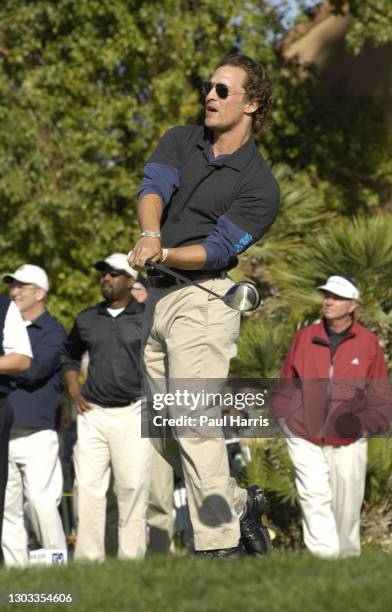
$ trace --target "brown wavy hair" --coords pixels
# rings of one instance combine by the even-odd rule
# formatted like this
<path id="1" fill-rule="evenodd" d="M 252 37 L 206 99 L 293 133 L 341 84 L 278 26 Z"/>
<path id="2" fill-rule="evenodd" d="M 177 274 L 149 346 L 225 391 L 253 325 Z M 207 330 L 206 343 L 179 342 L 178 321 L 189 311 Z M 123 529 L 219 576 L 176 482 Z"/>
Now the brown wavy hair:
<path id="1" fill-rule="evenodd" d="M 259 105 L 257 109 L 253 114 L 253 127 L 255 131 L 259 131 L 268 125 L 268 117 L 273 103 L 271 82 L 264 66 L 256 62 L 248 56 L 241 54 L 231 54 L 222 59 L 218 67 L 228 65 L 242 68 L 247 73 L 247 79 L 244 85 L 245 90 L 249 101 L 256 101 Z"/>

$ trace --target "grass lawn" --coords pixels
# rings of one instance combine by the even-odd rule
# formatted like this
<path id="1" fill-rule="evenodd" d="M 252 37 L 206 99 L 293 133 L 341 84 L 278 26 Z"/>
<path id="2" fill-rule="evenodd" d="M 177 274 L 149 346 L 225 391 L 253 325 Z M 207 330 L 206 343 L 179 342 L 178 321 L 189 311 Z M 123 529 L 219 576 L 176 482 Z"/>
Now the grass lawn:
<path id="1" fill-rule="evenodd" d="M 109 560 L 102 564 L 71 563 L 68 567 L 31 568 L 24 570 L 0 570 L 1 610 L 27 610 L 50 609 L 93 612 L 126 611 L 177 611 L 185 612 L 208 611 L 215 612 L 224 611 L 252 612 L 259 609 L 268 612 L 316 612 L 320 611 L 343 612 L 386 612 L 392 609 L 392 558 L 386 553 L 368 550 L 359 558 L 330 561 L 321 560 L 307 555 L 276 553 L 262 559 L 250 558 L 243 561 L 226 561 L 216 562 L 185 557 L 151 557 L 143 562 L 125 562 Z M 32 593 L 60 592 L 73 594 L 73 603 L 66 605 L 7 605 L 5 592 Z"/>

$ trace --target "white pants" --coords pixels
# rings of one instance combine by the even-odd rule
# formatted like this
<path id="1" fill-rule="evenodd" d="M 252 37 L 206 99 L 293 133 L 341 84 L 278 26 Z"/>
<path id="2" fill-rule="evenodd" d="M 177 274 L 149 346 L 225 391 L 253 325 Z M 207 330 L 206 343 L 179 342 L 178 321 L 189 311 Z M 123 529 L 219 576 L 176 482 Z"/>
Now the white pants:
<path id="1" fill-rule="evenodd" d="M 66 545 L 64 532 L 58 508 L 62 495 L 63 483 L 62 472 L 59 457 L 59 446 L 57 433 L 52 430 L 43 430 L 24 436 L 11 435 L 9 447 L 9 471 L 5 502 L 2 544 L 3 555 L 6 565 L 14 565 L 25 566 L 28 562 L 28 536 L 25 525 L 25 512 L 42 547 L 47 548 L 65 549 Z"/>
<path id="2" fill-rule="evenodd" d="M 146 550 L 146 514 L 150 475 L 150 467 L 152 447 L 149 438 L 141 438 L 141 405 L 139 401 L 126 407 L 114 408 L 103 408 L 92 403 L 93 409 L 77 417 L 77 430 L 78 436 L 74 454 L 77 494 L 78 532 L 74 558 L 95 561 L 103 560 L 105 556 L 104 537 L 105 533 L 106 495 L 110 479 L 110 467 L 114 476 L 114 490 L 117 497 L 119 517 L 118 534 L 118 557 L 125 559 L 143 558 Z"/>
<path id="3" fill-rule="evenodd" d="M 367 458 L 367 439 L 360 439 L 353 443 L 345 446 L 319 446 L 301 438 L 291 437 L 287 439 L 288 450 L 295 469 L 295 480 L 303 516 L 303 529 L 305 545 L 312 553 L 324 557 L 360 555 L 360 514 L 364 496 Z"/>

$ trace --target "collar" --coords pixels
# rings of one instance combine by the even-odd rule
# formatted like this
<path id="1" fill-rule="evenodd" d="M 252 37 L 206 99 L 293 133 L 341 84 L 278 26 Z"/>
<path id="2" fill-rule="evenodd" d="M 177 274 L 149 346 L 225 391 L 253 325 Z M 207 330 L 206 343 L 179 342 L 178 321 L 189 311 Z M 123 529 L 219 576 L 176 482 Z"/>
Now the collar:
<path id="1" fill-rule="evenodd" d="M 312 338 L 312 342 L 318 344 L 329 346 L 329 336 L 327 332 L 325 319 L 324 318 L 314 324 L 314 329 L 313 327 L 314 334 Z M 349 328 L 347 334 L 344 335 L 345 338 L 351 338 L 357 336 L 357 329 L 359 325 L 353 317 L 353 322 Z"/>
<path id="2" fill-rule="evenodd" d="M 125 314 L 134 314 L 137 310 L 136 304 L 137 305 L 138 304 L 135 300 L 131 298 L 127 305 L 126 305 L 124 309 L 118 316 L 119 317 L 124 315 Z M 97 306 L 98 315 L 111 316 L 110 313 L 108 313 L 107 309 L 112 307 L 111 306 L 108 302 L 105 301 L 100 303 Z"/>
<path id="3" fill-rule="evenodd" d="M 44 312 L 35 319 L 32 321 L 30 321 L 29 325 L 26 327 L 36 327 L 41 329 L 45 327 L 47 323 L 49 323 L 50 318 L 51 318 L 47 310 L 45 308 Z"/>
<path id="4" fill-rule="evenodd" d="M 338 336 L 343 338 L 349 335 L 350 335 L 351 329 L 353 325 L 353 318 L 350 324 L 343 330 L 341 332 L 337 332 L 333 330 L 326 319 L 324 318 L 323 320 L 324 324 L 327 334 L 329 337 L 334 336 Z"/>
<path id="5" fill-rule="evenodd" d="M 226 166 L 238 171 L 243 170 L 250 162 L 254 154 L 254 150 L 258 151 L 253 136 L 252 136 L 239 148 L 231 154 L 226 154 L 221 156 L 217 159 L 210 161 L 210 148 L 212 145 L 212 132 L 208 128 L 204 128 L 199 137 L 196 144 L 197 147 L 202 150 L 205 157 L 210 165 L 219 167 Z"/>

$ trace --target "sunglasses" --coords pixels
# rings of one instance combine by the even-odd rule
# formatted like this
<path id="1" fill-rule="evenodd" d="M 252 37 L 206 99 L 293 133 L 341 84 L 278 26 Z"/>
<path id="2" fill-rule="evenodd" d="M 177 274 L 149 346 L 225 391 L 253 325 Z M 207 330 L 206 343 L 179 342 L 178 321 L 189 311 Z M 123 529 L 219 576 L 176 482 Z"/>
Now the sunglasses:
<path id="1" fill-rule="evenodd" d="M 103 270 L 100 272 L 100 276 L 102 277 L 108 275 L 115 278 L 121 276 L 121 275 L 125 275 L 124 271 L 118 270 L 114 270 L 106 269 L 108 270 Z"/>
<path id="2" fill-rule="evenodd" d="M 201 88 L 203 96 L 207 96 L 214 87 L 217 95 L 221 99 L 226 99 L 230 95 L 245 94 L 247 92 L 238 92 L 230 91 L 230 88 L 226 84 L 220 83 L 214 83 L 210 81 L 204 81 Z"/>

